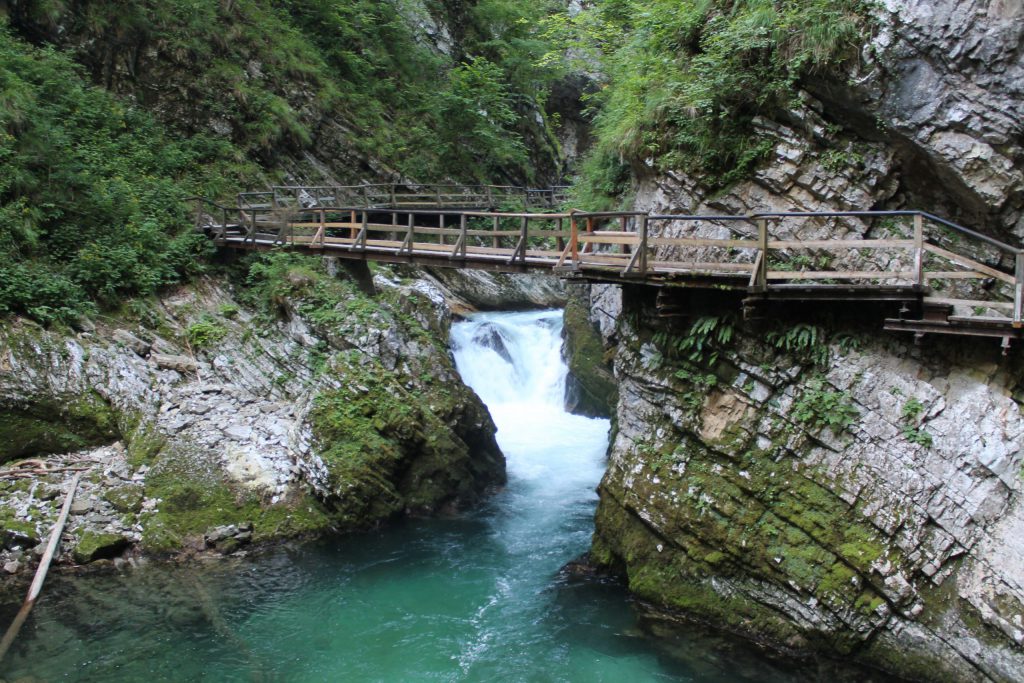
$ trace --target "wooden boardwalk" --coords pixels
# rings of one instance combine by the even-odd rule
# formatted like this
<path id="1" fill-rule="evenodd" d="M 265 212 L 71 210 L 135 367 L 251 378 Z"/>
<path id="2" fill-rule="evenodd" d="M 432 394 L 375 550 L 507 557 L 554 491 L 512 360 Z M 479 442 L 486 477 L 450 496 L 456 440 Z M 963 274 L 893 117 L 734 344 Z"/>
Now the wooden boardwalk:
<path id="1" fill-rule="evenodd" d="M 792 212 L 738 216 L 653 215 L 635 212 L 556 211 L 562 188 L 535 190 L 490 186 L 434 186 L 409 189 L 395 186 L 355 186 L 351 188 L 274 188 L 271 192 L 239 194 L 237 208 L 200 200 L 197 225 L 220 246 L 249 249 L 290 248 L 350 259 L 511 272 L 548 272 L 569 279 L 637 284 L 740 295 L 747 313 L 767 305 L 790 305 L 801 302 L 880 302 L 894 309 L 884 328 L 914 333 L 918 339 L 929 333 L 1002 338 L 1004 349 L 1021 336 L 1024 313 L 1024 251 L 928 213 L 917 211 Z M 497 211 L 493 207 L 518 203 L 526 210 Z"/>

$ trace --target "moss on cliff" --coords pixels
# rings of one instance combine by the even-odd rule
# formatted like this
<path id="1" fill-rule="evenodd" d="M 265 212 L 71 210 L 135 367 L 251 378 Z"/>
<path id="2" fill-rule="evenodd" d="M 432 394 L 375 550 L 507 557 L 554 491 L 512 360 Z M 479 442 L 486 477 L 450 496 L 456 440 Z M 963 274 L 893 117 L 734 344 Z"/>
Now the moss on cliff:
<path id="1" fill-rule="evenodd" d="M 434 411 L 443 410 L 441 395 L 424 396 L 406 389 L 397 377 L 353 352 L 337 370 L 345 379 L 342 388 L 319 395 L 310 418 L 320 455 L 328 470 L 332 507 L 344 524 L 358 528 L 377 523 L 404 511 L 432 511 L 445 504 L 475 498 L 486 485 L 500 481 L 503 468 L 489 453 L 472 454 L 466 444 Z M 481 471 L 481 464 L 472 462 L 476 454 L 491 471 Z"/>
<path id="2" fill-rule="evenodd" d="M 144 531 L 141 545 L 144 550 L 154 553 L 173 553 L 186 547 L 201 548 L 203 534 L 218 526 L 252 523 L 254 542 L 317 535 L 334 527 L 334 519 L 315 498 L 307 494 L 295 493 L 292 498 L 272 503 L 259 493 L 227 480 L 212 455 L 177 449 L 166 449 L 154 464 L 145 481 L 145 497 L 157 500 L 155 509 L 141 514 Z"/>
<path id="3" fill-rule="evenodd" d="M 589 319 L 589 305 L 583 292 L 575 291 L 569 297 L 565 308 L 563 321 L 563 352 L 569 371 L 566 386 L 566 404 L 570 412 L 593 417 L 609 417 L 614 414 L 618 396 L 617 386 L 608 361 L 607 353 L 600 335 Z"/>
<path id="4" fill-rule="evenodd" d="M 0 407 L 0 462 L 29 455 L 67 452 L 112 442 L 119 437 L 116 416 L 109 404 L 93 392 L 81 395 L 63 398 L 51 397 L 8 407 Z"/>

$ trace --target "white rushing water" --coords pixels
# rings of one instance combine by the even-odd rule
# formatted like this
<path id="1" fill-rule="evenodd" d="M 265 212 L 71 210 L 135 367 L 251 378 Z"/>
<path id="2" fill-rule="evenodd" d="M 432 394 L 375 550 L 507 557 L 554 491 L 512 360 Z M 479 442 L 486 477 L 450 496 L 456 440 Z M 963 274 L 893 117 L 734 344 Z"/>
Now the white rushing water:
<path id="1" fill-rule="evenodd" d="M 561 357 L 562 311 L 541 311 L 537 312 L 480 314 L 452 327 L 452 344 L 458 369 L 465 383 L 474 389 L 488 407 L 498 429 L 497 440 L 507 459 L 510 481 L 528 484 L 532 495 L 551 500 L 564 498 L 566 504 L 595 498 L 594 489 L 603 472 L 609 421 L 572 415 L 564 410 L 564 399 L 567 368 Z"/>
<path id="2" fill-rule="evenodd" d="M 591 541 L 597 485 L 603 472 L 609 421 L 568 415 L 563 408 L 566 368 L 561 356 L 561 311 L 479 314 L 452 327 L 452 346 L 461 375 L 484 399 L 498 427 L 497 437 L 508 462 L 509 484 L 478 509 L 451 518 L 413 521 L 383 531 L 259 555 L 250 563 L 215 563 L 192 569 L 154 564 L 126 573 L 56 578 L 3 673 L 7 679 L 102 681 L 345 681 L 487 683 L 495 681 L 627 683 L 670 681 L 712 683 L 792 680 L 770 677 L 762 660 L 751 660 L 740 674 L 733 647 L 724 658 L 704 639 L 666 650 L 642 637 L 622 588 L 600 582 L 572 582 L 559 577 L 559 568 L 586 551 Z"/>

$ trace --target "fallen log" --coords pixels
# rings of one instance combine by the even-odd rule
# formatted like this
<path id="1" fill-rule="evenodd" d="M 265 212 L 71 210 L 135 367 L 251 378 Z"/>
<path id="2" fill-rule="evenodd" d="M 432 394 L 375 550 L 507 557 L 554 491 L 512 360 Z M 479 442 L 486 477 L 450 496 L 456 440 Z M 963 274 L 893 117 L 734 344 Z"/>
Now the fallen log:
<path id="1" fill-rule="evenodd" d="M 25 601 L 12 623 L 0 641 L 0 663 L 3 659 L 17 636 L 41 592 L 50 564 L 57 548 L 73 502 L 82 474 L 78 471 L 72 480 L 70 489 L 65 498 L 60 514 L 52 531 L 46 548 L 36 572 Z"/>

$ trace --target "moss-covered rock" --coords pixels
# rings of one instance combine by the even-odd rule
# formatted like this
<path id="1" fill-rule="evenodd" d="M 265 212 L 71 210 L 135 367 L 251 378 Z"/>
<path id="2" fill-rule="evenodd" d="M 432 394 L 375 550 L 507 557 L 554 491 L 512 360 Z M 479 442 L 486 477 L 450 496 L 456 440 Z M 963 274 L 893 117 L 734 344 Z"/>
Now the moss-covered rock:
<path id="1" fill-rule="evenodd" d="M 13 510 L 5 506 L 0 506 L 0 544 L 4 548 L 19 546 L 25 548 L 34 546 L 40 542 L 40 535 L 37 530 L 35 524 L 17 518 Z"/>
<path id="2" fill-rule="evenodd" d="M 110 503 L 115 510 L 124 513 L 137 513 L 141 510 L 144 497 L 144 488 L 140 485 L 129 485 L 116 488 L 107 489 L 103 494 L 103 499 Z"/>
<path id="3" fill-rule="evenodd" d="M 465 441 L 438 414 L 447 412 L 449 398 L 442 393 L 423 395 L 406 389 L 394 375 L 355 356 L 336 370 L 346 378 L 341 389 L 323 393 L 318 397 L 310 418 L 319 453 L 328 471 L 331 504 L 345 526 L 359 528 L 375 524 L 404 511 L 429 512 L 445 505 L 473 501 L 486 487 L 504 482 L 504 461 L 496 447 L 472 451 Z"/>
<path id="4" fill-rule="evenodd" d="M 623 394 L 608 472 L 602 482 L 591 559 L 624 575 L 632 591 L 658 607 L 792 652 L 838 656 L 915 679 L 930 671 L 930 680 L 1017 680 L 1024 667 L 1019 638 L 1024 599 L 1016 585 L 1020 511 L 1018 469 L 1002 470 L 1019 461 L 1016 439 L 1024 419 L 1003 386 L 1015 379 L 977 351 L 952 350 L 941 362 L 908 358 L 905 348 L 872 339 L 851 351 L 848 330 L 815 328 L 814 343 L 794 349 L 770 340 L 788 338 L 784 322 L 770 334 L 700 309 L 688 321 L 658 318 L 652 295 L 634 292 L 627 296 L 616 363 Z M 907 434 L 927 413 L 935 443 L 925 446 Z M 948 643 L 965 637 L 978 644 L 970 657 Z M 965 443 L 986 443 L 988 467 Z M 908 418 L 910 397 L 921 405 Z"/>
<path id="5" fill-rule="evenodd" d="M 129 547 L 129 540 L 119 534 L 101 533 L 86 531 L 80 537 L 72 553 L 74 561 L 79 564 L 84 564 L 101 559 L 109 559 L 119 556 Z"/>
<path id="6" fill-rule="evenodd" d="M 0 406 L 0 462 L 31 455 L 66 452 L 109 443 L 117 439 L 119 435 L 116 416 L 110 405 L 94 392 L 77 396 L 65 397 L 47 397 L 37 400 Z"/>
<path id="7" fill-rule="evenodd" d="M 566 407 L 570 412 L 591 417 L 609 417 L 614 414 L 618 396 L 618 390 L 609 360 L 609 350 L 605 348 L 599 333 L 589 319 L 589 308 L 585 289 L 572 288 L 565 308 L 563 328 L 563 353 L 569 369 L 566 385 Z"/>
<path id="8" fill-rule="evenodd" d="M 141 545 L 144 550 L 158 554 L 173 553 L 188 547 L 202 548 L 204 535 L 212 529 L 227 525 L 252 525 L 253 542 L 318 535 L 335 527 L 335 519 L 313 495 L 297 493 L 274 504 L 263 496 L 228 480 L 211 453 L 175 448 L 162 450 L 145 480 L 145 496 L 157 500 L 155 510 L 142 513 L 143 535 Z"/>

